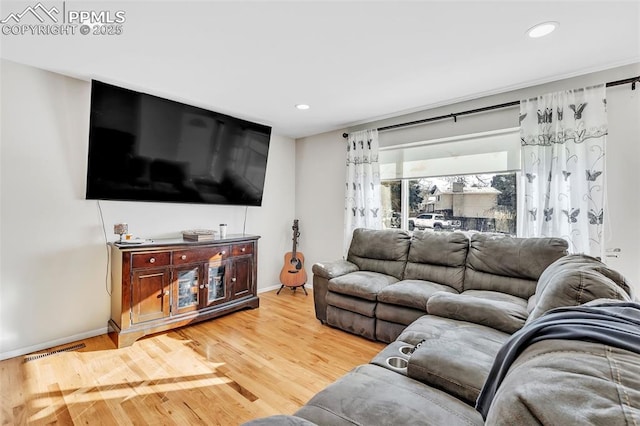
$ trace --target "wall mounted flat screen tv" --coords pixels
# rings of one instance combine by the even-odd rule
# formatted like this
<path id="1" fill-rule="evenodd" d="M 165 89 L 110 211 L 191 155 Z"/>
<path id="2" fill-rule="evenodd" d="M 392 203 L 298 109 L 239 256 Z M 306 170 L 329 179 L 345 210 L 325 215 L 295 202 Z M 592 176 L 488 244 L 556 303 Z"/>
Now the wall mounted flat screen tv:
<path id="1" fill-rule="evenodd" d="M 193 106 L 93 80 L 92 85 L 86 199 L 222 204 L 258 206 L 262 203 L 271 127 L 247 121 Z"/>

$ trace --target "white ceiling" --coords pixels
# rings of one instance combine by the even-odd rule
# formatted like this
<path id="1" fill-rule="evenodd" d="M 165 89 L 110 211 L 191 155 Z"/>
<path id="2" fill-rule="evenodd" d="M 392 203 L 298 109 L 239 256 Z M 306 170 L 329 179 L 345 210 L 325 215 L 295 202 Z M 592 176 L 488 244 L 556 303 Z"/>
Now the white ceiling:
<path id="1" fill-rule="evenodd" d="M 640 61 L 640 1 L 469 1 L 357 1 L 152 2 L 65 1 L 65 10 L 125 10 L 126 16 L 122 35 L 24 36 L 0 35 L 2 58 L 86 79 L 94 78 L 274 126 L 274 133 L 299 138 L 376 119 Z M 525 30 L 540 22 L 554 20 L 561 24 L 554 34 L 541 39 L 529 39 Z M 1 19 L 35 2 L 1 2 Z M 299 103 L 311 104 L 311 109 L 302 112 L 293 107 Z M 46 6 L 59 5 L 63 2 L 42 1 Z"/>

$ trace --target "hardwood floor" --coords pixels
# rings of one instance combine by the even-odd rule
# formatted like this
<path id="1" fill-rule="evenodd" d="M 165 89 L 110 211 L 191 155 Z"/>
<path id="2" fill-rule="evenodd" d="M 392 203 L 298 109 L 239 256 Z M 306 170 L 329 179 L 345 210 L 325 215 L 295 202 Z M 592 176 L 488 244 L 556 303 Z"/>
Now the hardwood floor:
<path id="1" fill-rule="evenodd" d="M 315 318 L 312 293 L 305 297 L 302 292 L 285 289 L 277 296 L 274 291 L 260 294 L 260 308 L 238 312 L 210 321 L 141 339 L 129 348 L 117 349 L 107 335 L 79 341 L 87 346 L 76 351 L 63 352 L 26 362 L 23 356 L 0 362 L 1 425 L 40 424 L 137 424 L 182 424 L 235 425 L 254 418 L 277 414 L 291 414 L 316 393 L 357 365 L 367 362 L 385 346 L 323 325 Z"/>

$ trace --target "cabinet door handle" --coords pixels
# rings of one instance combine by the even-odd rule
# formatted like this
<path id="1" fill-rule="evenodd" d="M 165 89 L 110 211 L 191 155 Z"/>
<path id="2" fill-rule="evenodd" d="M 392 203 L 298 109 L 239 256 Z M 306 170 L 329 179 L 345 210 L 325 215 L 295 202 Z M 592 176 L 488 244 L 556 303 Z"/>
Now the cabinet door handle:
<path id="1" fill-rule="evenodd" d="M 199 288 L 201 289 L 205 288 L 205 285 L 200 285 Z"/>
<path id="2" fill-rule="evenodd" d="M 244 246 L 241 250 L 241 252 L 245 252 L 246 250 L 246 249 Z"/>
<path id="3" fill-rule="evenodd" d="M 231 280 L 232 282 L 236 282 L 236 278 L 234 276 Z"/>
<path id="4" fill-rule="evenodd" d="M 209 288 L 209 284 L 205 284 L 204 287 Z"/>
<path id="5" fill-rule="evenodd" d="M 149 263 L 155 263 L 156 259 L 152 257 L 152 258 L 149 259 Z"/>
<path id="6" fill-rule="evenodd" d="M 169 295 L 169 291 L 168 290 L 164 292 L 164 295 L 167 296 Z"/>
<path id="7" fill-rule="evenodd" d="M 226 254 L 226 251 L 220 251 L 222 252 L 219 254 L 224 255 Z"/>
<path id="8" fill-rule="evenodd" d="M 187 257 L 187 256 L 183 254 L 181 257 L 181 260 L 185 260 Z"/>

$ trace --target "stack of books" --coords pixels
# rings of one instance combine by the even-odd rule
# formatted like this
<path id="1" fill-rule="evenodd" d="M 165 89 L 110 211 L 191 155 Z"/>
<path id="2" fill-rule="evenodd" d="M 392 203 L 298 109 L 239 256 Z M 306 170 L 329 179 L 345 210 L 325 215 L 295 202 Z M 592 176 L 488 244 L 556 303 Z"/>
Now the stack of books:
<path id="1" fill-rule="evenodd" d="M 187 230 L 183 231 L 183 239 L 189 241 L 210 241 L 215 239 L 215 231 L 206 229 L 194 229 L 192 230 Z"/>

